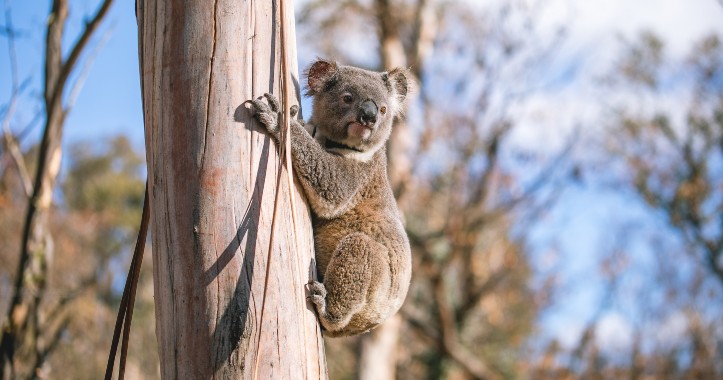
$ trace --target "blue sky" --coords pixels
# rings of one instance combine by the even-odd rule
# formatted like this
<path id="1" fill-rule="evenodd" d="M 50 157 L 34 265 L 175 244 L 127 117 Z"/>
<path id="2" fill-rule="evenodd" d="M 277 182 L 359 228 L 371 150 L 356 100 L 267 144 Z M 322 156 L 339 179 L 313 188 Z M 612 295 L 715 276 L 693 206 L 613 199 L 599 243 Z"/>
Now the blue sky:
<path id="1" fill-rule="evenodd" d="M 567 118 L 577 117 L 580 107 L 590 106 L 584 102 L 594 100 L 579 96 L 580 87 L 602 66 L 606 65 L 616 53 L 615 47 L 620 38 L 631 38 L 640 30 L 650 28 L 662 35 L 671 53 L 683 55 L 695 39 L 713 30 L 723 33 L 723 8 L 714 0 L 638 0 L 633 2 L 622 0 L 588 0 L 579 2 L 558 1 L 545 16 L 552 28 L 560 22 L 568 22 L 570 33 L 564 48 L 547 70 L 550 76 L 559 78 L 558 84 L 542 97 L 559 106 L 573 108 L 567 112 L 574 114 L 560 116 Z M 137 62 L 137 37 L 133 1 L 115 1 L 108 18 L 94 38 L 95 43 L 106 38 L 106 42 L 97 55 L 75 107 L 70 115 L 65 132 L 67 141 L 93 139 L 110 134 L 127 133 L 137 145 L 142 145 L 142 118 L 139 77 Z M 48 12 L 49 2 L 8 0 L 12 9 L 14 26 L 22 33 L 16 43 L 18 52 L 21 80 L 32 78 L 34 92 L 26 95 L 38 97 L 42 72 L 40 60 L 43 54 L 43 25 Z M 76 37 L 82 20 L 96 10 L 98 2 L 93 0 L 74 0 L 70 2 L 71 8 L 66 45 Z M 0 46 L 0 104 L 5 104 L 9 96 L 9 63 L 7 57 L 7 39 L 1 38 Z M 30 120 L 35 113 L 34 109 L 28 107 L 32 102 L 26 101 L 18 112 L 19 120 Z M 304 48 L 303 41 L 298 41 L 300 57 L 309 60 L 316 55 Z M 299 62 L 303 68 L 308 62 Z"/>
<path id="2" fill-rule="evenodd" d="M 596 80 L 610 65 L 618 54 L 621 40 L 632 40 L 642 29 L 650 29 L 662 36 L 671 56 L 682 59 L 697 38 L 714 31 L 723 37 L 723 8 L 717 0 L 558 0 L 544 16 L 550 30 L 563 21 L 569 28 L 569 36 L 560 52 L 542 74 L 554 79 L 555 84 L 529 100 L 519 118 L 527 127 L 515 132 L 515 139 L 521 144 L 559 146 L 574 124 L 599 118 L 601 99 L 594 89 Z M 544 268 L 547 252 L 556 264 L 564 266 L 563 284 L 566 288 L 566 303 L 544 318 L 552 334 L 573 341 L 586 321 L 593 315 L 601 294 L 599 287 L 590 284 L 589 274 L 596 270 L 596 255 L 614 239 L 611 230 L 602 227 L 617 223 L 634 223 L 644 238 L 646 229 L 661 228 L 661 220 L 638 205 L 631 195 L 588 186 L 572 187 L 529 238 L 534 247 L 558 247 L 552 254 L 548 248 L 540 249 L 537 265 Z M 133 1 L 116 1 L 92 44 L 106 39 L 94 62 L 65 128 L 64 143 L 86 141 L 91 144 L 103 137 L 121 133 L 128 136 L 137 148 L 143 149 L 143 127 L 137 55 L 137 37 Z M 18 51 L 20 79 L 31 78 L 32 84 L 22 100 L 13 125 L 16 131 L 33 118 L 40 104 L 41 65 L 44 25 L 50 2 L 10 0 L 15 28 L 21 33 L 16 42 Z M 95 12 L 98 1 L 76 0 L 70 2 L 71 9 L 66 46 L 76 37 L 83 18 Z M 9 63 L 7 57 L 7 38 L 0 38 L 0 105 L 6 104 L 10 94 Z M 606 320 L 607 331 L 626 331 L 625 324 L 631 325 L 630 316 L 612 314 Z M 317 55 L 304 47 L 304 40 L 298 40 L 299 56 L 308 61 Z M 645 265 L 646 247 L 639 247 L 640 265 Z M 38 124 L 28 141 L 36 140 L 41 128 Z M 304 102 L 307 118 L 309 100 Z M 298 66 L 303 67 L 309 63 L 303 60 Z"/>
<path id="3" fill-rule="evenodd" d="M 133 1 L 115 1 L 108 18 L 91 43 L 104 42 L 94 61 L 75 106 L 69 116 L 64 135 L 65 141 L 94 140 L 100 137 L 120 133 L 127 134 L 140 149 L 143 144 L 143 126 L 137 53 L 137 36 Z M 10 1 L 14 25 L 20 34 L 16 41 L 18 56 L 20 81 L 30 78 L 33 83 L 32 92 L 27 93 L 17 112 L 18 125 L 25 125 L 21 121 L 30 121 L 37 110 L 34 106 L 41 104 L 32 101 L 31 97 L 40 98 L 41 91 L 43 46 L 44 38 L 43 27 L 49 8 L 49 2 L 31 1 Z M 96 10 L 97 1 L 70 1 L 70 12 L 65 49 L 76 38 L 82 21 Z M 6 104 L 10 94 L 9 62 L 7 58 L 7 39 L 1 38 L 0 43 L 0 104 Z M 36 126 L 36 137 L 42 128 Z M 2 25 L 6 25 L 3 17 Z"/>

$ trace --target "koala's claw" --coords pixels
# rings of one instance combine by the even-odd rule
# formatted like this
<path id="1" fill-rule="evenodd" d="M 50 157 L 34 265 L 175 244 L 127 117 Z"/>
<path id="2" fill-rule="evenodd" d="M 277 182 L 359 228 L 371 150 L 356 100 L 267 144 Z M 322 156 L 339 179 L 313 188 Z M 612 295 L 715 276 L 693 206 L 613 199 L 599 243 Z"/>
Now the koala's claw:
<path id="1" fill-rule="evenodd" d="M 278 123 L 279 117 L 279 113 L 281 108 L 277 99 L 273 94 L 265 93 L 264 95 L 259 97 L 255 100 L 250 101 L 254 108 L 253 115 L 259 122 L 265 126 L 268 131 L 272 133 L 275 138 L 280 129 Z M 295 118 L 299 113 L 299 105 L 290 106 L 290 116 Z M 266 102 L 263 101 L 265 97 Z"/>
<path id="2" fill-rule="evenodd" d="M 262 96 L 257 99 L 251 101 L 254 108 L 254 116 L 260 123 L 264 125 L 269 132 L 276 133 L 278 130 L 278 117 L 277 112 L 272 110 L 273 104 L 270 106 L 264 102 Z M 269 99 L 267 96 L 267 100 Z"/>
<path id="3" fill-rule="evenodd" d="M 279 112 L 281 108 L 279 103 L 275 96 L 269 93 L 265 93 L 264 96 L 267 100 L 270 106 L 271 110 L 278 113 Z"/>
<path id="4" fill-rule="evenodd" d="M 326 299 L 326 289 L 323 284 L 317 281 L 312 281 L 305 285 L 309 290 L 309 294 L 306 298 L 315 304 L 320 305 L 324 303 Z"/>
<path id="5" fill-rule="evenodd" d="M 326 303 L 326 297 L 327 293 L 325 288 L 323 284 L 319 282 L 315 281 L 310 281 L 307 285 L 309 295 L 305 298 L 317 306 L 317 308 L 324 308 Z"/>
<path id="6" fill-rule="evenodd" d="M 323 307 L 321 306 L 325 305 L 325 298 L 319 295 L 310 295 L 306 297 L 308 301 L 312 302 L 312 303 L 318 307 Z"/>
<path id="7" fill-rule="evenodd" d="M 314 294 L 318 294 L 324 297 L 326 297 L 327 293 L 324 285 L 321 283 L 317 281 L 310 281 L 307 285 L 310 293 Z"/>

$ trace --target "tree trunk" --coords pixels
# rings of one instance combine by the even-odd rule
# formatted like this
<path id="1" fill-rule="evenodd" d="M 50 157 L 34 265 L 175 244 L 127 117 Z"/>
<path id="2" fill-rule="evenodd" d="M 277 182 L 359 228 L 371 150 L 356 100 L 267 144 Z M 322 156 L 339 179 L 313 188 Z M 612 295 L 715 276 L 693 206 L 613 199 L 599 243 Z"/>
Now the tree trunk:
<path id="1" fill-rule="evenodd" d="M 304 285 L 315 275 L 312 233 L 308 209 L 296 186 L 290 195 L 286 175 L 278 176 L 279 160 L 274 142 L 256 124 L 245 101 L 269 92 L 279 95 L 280 47 L 286 46 L 296 94 L 292 99 L 298 105 L 298 83 L 292 2 L 287 0 L 286 44 L 280 41 L 280 1 L 168 1 L 146 0 L 137 2 L 141 72 L 151 213 L 156 321 L 162 378 L 225 378 L 326 378 L 322 336 L 312 307 L 306 302 Z M 269 277 L 266 285 L 266 270 L 277 179 L 281 181 L 279 206 Z M 291 220 L 290 196 L 296 197 L 296 231 Z"/>
<path id="2" fill-rule="evenodd" d="M 396 378 L 397 351 L 400 329 L 402 322 L 401 315 L 396 314 L 378 327 L 365 335 L 360 340 L 359 345 L 359 356 L 357 364 L 357 378 L 360 380 L 392 380 Z"/>
<path id="3" fill-rule="evenodd" d="M 396 354 L 402 322 L 402 317 L 398 314 L 364 336 L 360 338 L 357 368 L 357 379 L 362 380 L 391 380 L 395 378 L 397 358 Z M 391 135 L 387 143 L 387 153 L 388 175 L 397 200 L 406 189 L 410 179 L 412 165 L 410 160 L 411 144 L 412 139 L 409 127 L 404 119 L 400 118 L 395 120 Z M 388 70 L 407 67 L 408 61 L 399 33 L 398 27 L 399 23 L 388 0 L 375 0 L 380 44 L 379 51 L 383 70 Z"/>
<path id="4" fill-rule="evenodd" d="M 407 56 L 399 34 L 398 26 L 399 22 L 395 17 L 389 0 L 375 0 L 380 43 L 379 50 L 383 70 L 391 70 L 395 68 L 405 68 L 408 64 Z M 388 174 L 395 196 L 399 197 L 409 179 L 411 172 L 411 163 L 409 159 L 411 148 L 411 135 L 408 124 L 403 118 L 397 118 L 394 123 L 393 129 L 387 144 L 387 152 Z"/>

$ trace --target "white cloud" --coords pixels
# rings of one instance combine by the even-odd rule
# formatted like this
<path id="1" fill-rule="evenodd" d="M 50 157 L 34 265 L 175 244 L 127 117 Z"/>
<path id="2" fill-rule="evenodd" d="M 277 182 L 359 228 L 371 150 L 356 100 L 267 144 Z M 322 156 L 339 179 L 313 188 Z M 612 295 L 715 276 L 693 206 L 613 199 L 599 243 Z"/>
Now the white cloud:
<path id="1" fill-rule="evenodd" d="M 584 326 L 577 322 L 573 321 L 569 321 L 569 323 L 563 328 L 558 329 L 557 334 L 557 338 L 559 342 L 563 349 L 570 350 L 574 349 L 578 345 L 584 330 Z"/>
<path id="2" fill-rule="evenodd" d="M 514 112 L 521 126 L 514 133 L 512 137 L 516 145 L 526 148 L 541 147 L 546 151 L 556 151 L 564 145 L 576 125 L 585 126 L 585 137 L 590 138 L 607 126 L 599 124 L 610 118 L 600 112 L 608 112 L 615 101 L 624 100 L 610 98 L 601 92 L 599 79 L 612 71 L 614 61 L 621 55 L 621 37 L 632 42 L 644 30 L 652 31 L 661 37 L 665 44 L 668 56 L 680 60 L 689 54 L 693 45 L 712 32 L 717 33 L 723 37 L 723 6 L 714 0 L 598 0 L 576 1 L 552 0 L 548 11 L 543 13 L 540 24 L 549 29 L 564 25 L 568 28 L 568 34 L 565 41 L 554 54 L 554 61 L 541 75 L 550 78 L 559 78 L 561 72 L 571 71 L 571 75 L 555 81 L 552 85 L 544 87 L 520 104 Z M 684 103 L 689 94 L 677 88 L 671 88 L 647 102 L 638 102 L 638 106 L 648 105 L 640 112 L 650 112 L 661 108 L 673 110 L 682 108 L 674 106 Z M 627 94 L 637 101 L 645 100 L 638 94 Z"/>
<path id="3" fill-rule="evenodd" d="M 679 345 L 684 342 L 688 334 L 688 317 L 682 312 L 677 312 L 669 315 L 652 329 L 650 332 L 659 343 L 664 346 L 671 347 Z"/>
<path id="4" fill-rule="evenodd" d="M 629 321 L 623 315 L 613 312 L 605 314 L 598 322 L 595 328 L 595 337 L 601 349 L 605 351 L 610 350 L 617 351 L 626 350 L 630 348 L 633 342 L 633 329 Z"/>
<path id="5" fill-rule="evenodd" d="M 714 0 L 589 0 L 564 3 L 560 2 L 555 3 L 556 8 L 570 6 L 574 9 L 574 20 L 570 26 L 570 34 L 574 46 L 587 46 L 595 49 L 598 45 L 594 42 L 599 42 L 619 34 L 628 38 L 633 37 L 642 30 L 651 30 L 658 34 L 665 40 L 673 54 L 684 54 L 694 41 L 713 31 L 723 33 L 723 6 Z"/>

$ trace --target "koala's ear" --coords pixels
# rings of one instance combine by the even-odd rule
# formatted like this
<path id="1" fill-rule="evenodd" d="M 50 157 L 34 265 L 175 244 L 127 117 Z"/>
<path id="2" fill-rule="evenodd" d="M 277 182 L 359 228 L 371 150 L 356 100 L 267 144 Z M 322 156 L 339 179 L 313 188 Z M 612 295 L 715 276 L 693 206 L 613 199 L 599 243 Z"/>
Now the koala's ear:
<path id="1" fill-rule="evenodd" d="M 315 62 L 306 70 L 306 74 L 308 86 L 307 95 L 314 95 L 324 89 L 326 85 L 335 75 L 338 69 L 336 62 L 319 59 Z"/>
<path id="2" fill-rule="evenodd" d="M 409 80 L 410 74 L 408 70 L 400 68 L 396 68 L 388 73 L 383 73 L 383 79 L 389 83 L 393 91 L 399 102 L 402 102 L 406 96 L 409 88 Z"/>

